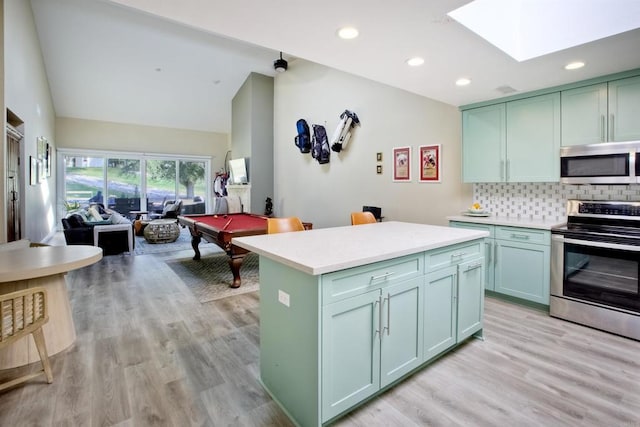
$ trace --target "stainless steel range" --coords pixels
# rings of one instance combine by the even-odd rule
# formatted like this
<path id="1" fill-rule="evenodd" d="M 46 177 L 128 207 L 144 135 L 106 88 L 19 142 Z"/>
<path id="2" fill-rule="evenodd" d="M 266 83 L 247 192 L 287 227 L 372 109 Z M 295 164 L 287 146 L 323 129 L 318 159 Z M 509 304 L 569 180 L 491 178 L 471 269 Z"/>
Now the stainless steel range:
<path id="1" fill-rule="evenodd" d="M 567 204 L 567 226 L 552 229 L 550 315 L 638 340 L 640 339 L 640 202 L 588 201 L 570 200 Z"/>

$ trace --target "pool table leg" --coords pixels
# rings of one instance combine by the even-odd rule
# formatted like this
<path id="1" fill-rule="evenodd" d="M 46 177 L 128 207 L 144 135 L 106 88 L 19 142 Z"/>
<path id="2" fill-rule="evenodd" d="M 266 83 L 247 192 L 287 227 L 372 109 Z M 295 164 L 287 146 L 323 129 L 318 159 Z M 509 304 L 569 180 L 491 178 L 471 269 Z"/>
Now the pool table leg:
<path id="1" fill-rule="evenodd" d="M 234 278 L 232 285 L 229 286 L 232 288 L 238 288 L 241 286 L 240 269 L 243 261 L 244 255 L 239 256 L 230 256 L 228 261 Z"/>
<path id="2" fill-rule="evenodd" d="M 192 232 L 192 239 L 191 244 L 193 249 L 195 253 L 193 260 L 200 260 L 201 256 L 201 254 L 199 250 L 199 244 L 201 241 L 201 236 L 196 233 Z"/>

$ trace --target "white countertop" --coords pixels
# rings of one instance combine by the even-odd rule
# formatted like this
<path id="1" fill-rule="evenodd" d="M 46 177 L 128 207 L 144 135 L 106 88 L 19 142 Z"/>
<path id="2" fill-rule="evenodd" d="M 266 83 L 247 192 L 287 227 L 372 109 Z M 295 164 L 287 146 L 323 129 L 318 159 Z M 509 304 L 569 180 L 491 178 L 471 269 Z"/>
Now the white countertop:
<path id="1" fill-rule="evenodd" d="M 489 236 L 485 231 L 399 222 L 381 222 L 371 224 L 317 229 L 299 232 L 272 234 L 233 238 L 231 243 L 311 275 L 318 275 L 385 260 Z"/>
<path id="2" fill-rule="evenodd" d="M 487 217 L 476 217 L 461 215 L 455 216 L 448 216 L 446 220 L 492 225 L 510 226 L 548 230 L 565 225 L 567 219 L 539 219 L 491 216 Z"/>

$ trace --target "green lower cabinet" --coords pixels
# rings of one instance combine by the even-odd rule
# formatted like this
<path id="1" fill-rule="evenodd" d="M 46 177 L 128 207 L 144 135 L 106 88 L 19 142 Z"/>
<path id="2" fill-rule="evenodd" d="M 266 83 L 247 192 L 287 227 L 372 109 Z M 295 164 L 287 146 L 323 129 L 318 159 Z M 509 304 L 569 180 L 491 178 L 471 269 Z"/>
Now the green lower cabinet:
<path id="1" fill-rule="evenodd" d="M 469 261 L 458 265 L 457 307 L 457 341 L 459 342 L 467 338 L 483 328 L 484 290 L 483 282 L 484 276 L 484 259 L 476 259 L 478 260 Z"/>
<path id="2" fill-rule="evenodd" d="M 452 346 L 456 343 L 456 322 L 457 310 L 456 305 L 457 283 L 457 266 L 444 268 L 428 274 L 425 286 L 425 325 L 424 351 L 425 361 L 438 355 Z"/>
<path id="3" fill-rule="evenodd" d="M 450 226 L 454 227 L 484 230 L 490 232 L 490 237 L 485 239 L 486 269 L 484 274 L 485 282 L 485 289 L 490 291 L 549 306 L 550 268 L 550 232 L 545 230 L 516 227 L 481 224 L 458 221 L 451 221 Z"/>
<path id="4" fill-rule="evenodd" d="M 495 284 L 495 291 L 504 294 L 549 306 L 550 260 L 550 246 L 501 240 L 495 240 L 496 249 Z"/>
<path id="5" fill-rule="evenodd" d="M 380 387 L 380 349 L 378 329 L 380 321 L 380 289 L 368 293 L 337 302 L 323 308 L 322 369 L 322 417 L 325 422 L 378 391 Z"/>
<path id="6" fill-rule="evenodd" d="M 456 344 L 474 334 L 483 328 L 484 276 L 484 258 L 479 258 L 451 267 L 440 269 L 427 275 L 425 295 L 425 360 L 431 359 Z"/>
<path id="7" fill-rule="evenodd" d="M 322 417 L 324 422 L 347 410 L 417 367 L 422 363 L 423 340 L 423 298 L 422 293 L 424 277 L 419 277 L 398 284 L 373 291 L 328 305 L 323 308 L 322 359 Z"/>

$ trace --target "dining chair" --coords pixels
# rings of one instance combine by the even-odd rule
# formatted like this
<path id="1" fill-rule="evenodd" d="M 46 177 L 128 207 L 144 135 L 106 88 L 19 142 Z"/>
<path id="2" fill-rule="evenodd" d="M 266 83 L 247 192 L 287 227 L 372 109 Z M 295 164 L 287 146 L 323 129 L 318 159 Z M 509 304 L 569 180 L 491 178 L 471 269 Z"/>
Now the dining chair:
<path id="1" fill-rule="evenodd" d="M 298 231 L 304 231 L 304 227 L 301 221 L 298 217 L 286 217 L 282 218 L 267 218 L 267 233 L 270 234 L 287 232 Z"/>
<path id="2" fill-rule="evenodd" d="M 363 212 L 351 212 L 351 225 L 359 225 L 373 223 L 377 222 L 375 216 L 369 211 Z"/>
<path id="3" fill-rule="evenodd" d="M 47 297 L 46 290 L 41 287 L 35 287 L 0 295 L 0 349 L 4 348 L 27 336 L 32 333 L 42 364 L 42 370 L 24 375 L 18 378 L 0 384 L 0 391 L 22 383 L 44 374 L 49 384 L 53 381 L 52 372 L 46 348 L 42 327 L 49 320 L 48 315 Z"/>

